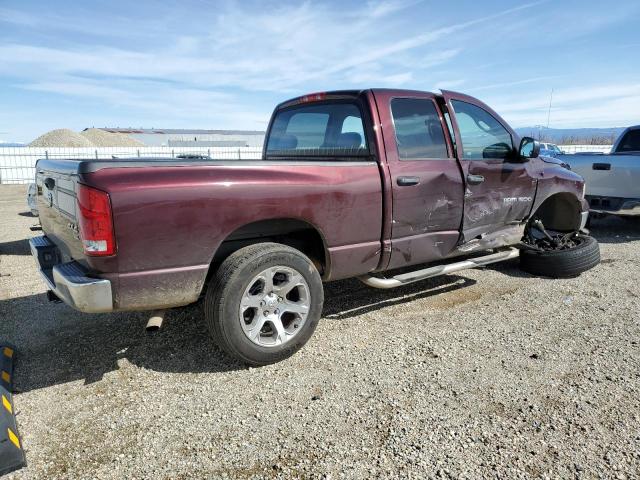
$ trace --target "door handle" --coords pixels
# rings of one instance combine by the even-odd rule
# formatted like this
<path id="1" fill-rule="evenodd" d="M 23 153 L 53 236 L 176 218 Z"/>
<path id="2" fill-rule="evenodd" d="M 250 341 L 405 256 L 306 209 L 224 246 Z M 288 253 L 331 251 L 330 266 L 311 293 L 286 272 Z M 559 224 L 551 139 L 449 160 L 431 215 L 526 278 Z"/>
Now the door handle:
<path id="1" fill-rule="evenodd" d="M 397 185 L 400 186 L 411 186 L 419 184 L 420 180 L 420 178 L 415 176 L 400 176 L 398 177 L 397 178 Z"/>
<path id="2" fill-rule="evenodd" d="M 609 163 L 594 163 L 592 166 L 593 170 L 611 170 L 611 164 Z"/>
<path id="3" fill-rule="evenodd" d="M 484 176 L 480 175 L 470 174 L 467 175 L 467 180 L 469 184 L 473 185 L 477 185 L 484 182 L 485 180 Z"/>

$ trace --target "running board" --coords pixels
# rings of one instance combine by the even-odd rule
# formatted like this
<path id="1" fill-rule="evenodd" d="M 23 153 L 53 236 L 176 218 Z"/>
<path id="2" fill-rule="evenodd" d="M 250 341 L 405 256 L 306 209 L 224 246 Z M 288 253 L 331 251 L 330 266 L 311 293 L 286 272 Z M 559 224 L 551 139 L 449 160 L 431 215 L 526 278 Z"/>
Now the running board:
<path id="1" fill-rule="evenodd" d="M 371 287 L 382 289 L 388 289 L 398 287 L 429 278 L 498 262 L 518 257 L 520 252 L 517 248 L 512 248 L 481 257 L 477 257 L 457 262 L 444 265 L 440 265 L 402 274 L 389 278 L 382 278 L 369 275 L 365 275 L 358 277 L 362 282 Z"/>

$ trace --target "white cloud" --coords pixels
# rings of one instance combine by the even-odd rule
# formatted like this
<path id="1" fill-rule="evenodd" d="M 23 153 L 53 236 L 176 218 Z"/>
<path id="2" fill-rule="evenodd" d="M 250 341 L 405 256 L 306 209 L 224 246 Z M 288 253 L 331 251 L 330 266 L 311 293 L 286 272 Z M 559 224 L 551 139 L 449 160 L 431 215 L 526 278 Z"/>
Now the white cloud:
<path id="1" fill-rule="evenodd" d="M 450 90 L 456 88 L 465 84 L 467 80 L 463 79 L 448 79 L 450 80 L 445 80 L 437 82 L 432 88 L 434 90 Z"/>
<path id="2" fill-rule="evenodd" d="M 412 0 L 406 1 L 367 1 L 366 15 L 372 18 L 379 18 L 386 17 L 392 14 L 421 2 L 423 0 Z"/>
<path id="3" fill-rule="evenodd" d="M 323 6 L 306 3 L 296 6 L 282 6 L 266 13 L 232 5 L 217 16 L 211 32 L 205 35 L 167 35 L 167 43 L 153 48 L 125 49 L 97 44 L 65 48 L 16 43 L 0 45 L 0 67 L 12 72 L 13 76 L 29 79 L 40 79 L 43 75 L 84 76 L 104 76 L 167 80 L 195 86 L 240 88 L 253 91 L 289 91 L 324 86 L 328 83 L 338 85 L 349 78 L 358 78 L 354 71 L 369 64 L 382 64 L 383 77 L 399 85 L 415 77 L 401 65 L 394 67 L 394 61 L 399 54 L 411 52 L 413 69 L 423 70 L 447 63 L 461 51 L 456 48 L 440 49 L 438 43 L 442 39 L 486 22 L 531 7 L 533 3 L 507 9 L 494 14 L 412 35 L 390 30 L 386 25 L 387 16 L 416 2 L 385 2 L 348 12 L 348 26 L 344 20 L 345 15 Z M 435 44 L 433 52 L 415 51 L 430 44 Z"/>
<path id="4" fill-rule="evenodd" d="M 471 18 L 459 8 L 454 21 L 443 26 L 438 15 L 416 21 L 413 12 L 421 2 L 414 0 L 378 0 L 334 7 L 320 3 L 273 4 L 267 9 L 239 2 L 216 2 L 215 8 L 202 8 L 187 29 L 185 25 L 186 17 L 174 8 L 147 17 L 115 13 L 104 16 L 94 15 L 89 21 L 79 8 L 64 13 L 53 8 L 39 15 L 17 9 L 0 9 L 0 23 L 39 34 L 6 39 L 0 46 L 0 69 L 3 73 L 3 84 L 72 99 L 81 108 L 98 112 L 100 104 L 131 114 L 142 112 L 149 118 L 206 122 L 207 125 L 254 128 L 267 120 L 274 98 L 282 99 L 309 91 L 339 88 L 379 86 L 419 88 L 456 88 L 462 86 L 469 91 L 487 93 L 487 102 L 517 124 L 545 123 L 548 100 L 547 83 L 562 78 L 561 85 L 572 85 L 570 75 L 530 75 L 516 62 L 511 62 L 525 36 L 538 43 L 554 38 L 577 38 L 581 33 L 581 21 L 569 22 L 547 36 L 538 35 L 538 18 L 553 7 L 549 1 L 543 10 L 533 8 L 545 2 L 527 3 Z M 632 83 L 613 86 L 615 96 L 593 87 L 556 89 L 551 122 L 570 122 L 572 113 L 600 125 L 600 119 L 629 119 L 637 105 L 637 91 Z M 619 20 L 620 12 L 607 13 L 584 24 L 590 32 Z M 264 92 L 269 92 L 270 102 L 260 103 Z M 73 42 L 81 32 L 83 41 Z M 476 79 L 487 75 L 481 85 Z M 505 46 L 507 36 L 513 44 Z M 578 12 L 581 18 L 590 12 Z"/>
<path id="5" fill-rule="evenodd" d="M 625 84 L 587 85 L 554 90 L 550 119 L 550 127 L 583 127 L 596 125 L 603 127 L 622 126 L 638 123 L 640 108 L 640 83 Z M 547 114 L 549 106 L 550 92 L 538 92 L 532 95 L 507 98 L 497 98 L 490 104 L 508 121 L 517 126 L 530 126 L 538 124 L 546 124 Z"/>

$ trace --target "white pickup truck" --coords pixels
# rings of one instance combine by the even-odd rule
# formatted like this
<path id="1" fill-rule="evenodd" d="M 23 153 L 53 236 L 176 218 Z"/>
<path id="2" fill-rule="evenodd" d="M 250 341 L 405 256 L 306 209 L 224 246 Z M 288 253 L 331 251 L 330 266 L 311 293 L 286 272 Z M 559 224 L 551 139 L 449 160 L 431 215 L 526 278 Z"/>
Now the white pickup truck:
<path id="1" fill-rule="evenodd" d="M 609 154 L 595 153 L 587 153 L 567 155 L 562 155 L 562 160 L 569 164 L 572 170 L 579 174 L 586 180 L 586 193 L 585 197 L 589 204 L 591 212 L 612 214 L 624 216 L 640 215 L 640 124 L 628 128 L 621 133 Z"/>

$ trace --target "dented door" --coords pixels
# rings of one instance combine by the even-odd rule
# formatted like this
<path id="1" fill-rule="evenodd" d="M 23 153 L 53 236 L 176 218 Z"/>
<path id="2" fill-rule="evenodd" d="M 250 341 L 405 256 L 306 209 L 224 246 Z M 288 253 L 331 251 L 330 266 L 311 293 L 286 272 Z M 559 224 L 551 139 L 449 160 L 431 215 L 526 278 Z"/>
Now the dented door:
<path id="1" fill-rule="evenodd" d="M 523 221 L 530 211 L 535 197 L 536 181 L 530 171 L 531 163 L 520 161 L 514 153 L 520 139 L 502 118 L 486 105 L 472 97 L 452 92 L 443 91 L 453 130 L 455 134 L 457 152 L 465 184 L 464 197 L 463 243 L 484 237 L 505 227 Z"/>
<path id="2" fill-rule="evenodd" d="M 454 249 L 458 241 L 463 209 L 463 187 L 461 174 L 447 130 L 443 125 L 442 113 L 433 94 L 414 92 L 409 96 L 391 91 L 374 91 L 380 118 L 388 166 L 391 178 L 392 208 L 391 254 L 387 269 L 426 262 L 445 257 Z"/>

